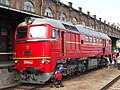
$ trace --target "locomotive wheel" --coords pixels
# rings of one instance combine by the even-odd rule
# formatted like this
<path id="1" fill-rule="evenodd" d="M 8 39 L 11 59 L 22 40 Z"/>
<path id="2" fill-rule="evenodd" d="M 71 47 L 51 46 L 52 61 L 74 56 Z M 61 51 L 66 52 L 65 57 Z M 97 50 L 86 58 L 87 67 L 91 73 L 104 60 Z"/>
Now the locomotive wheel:
<path id="1" fill-rule="evenodd" d="M 72 74 L 71 70 L 69 70 L 69 71 L 69 75 L 71 78 Z"/>
<path id="2" fill-rule="evenodd" d="M 82 73 L 80 71 L 76 71 L 76 75 L 80 76 L 79 75 Z"/>

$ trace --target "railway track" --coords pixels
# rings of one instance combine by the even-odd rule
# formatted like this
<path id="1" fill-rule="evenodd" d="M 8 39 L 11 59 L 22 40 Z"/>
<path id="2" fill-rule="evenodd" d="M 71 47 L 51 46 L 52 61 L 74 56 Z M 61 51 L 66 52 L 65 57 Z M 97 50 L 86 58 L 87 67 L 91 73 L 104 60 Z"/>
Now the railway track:
<path id="1" fill-rule="evenodd" d="M 41 88 L 49 87 L 49 86 L 51 82 L 47 82 L 47 83 L 43 85 L 37 84 L 25 84 L 21 83 L 11 86 L 3 88 L 5 89 L 0 89 L 1 90 L 39 90 Z M 75 76 L 67 77 L 63 77 L 63 81 L 70 81 L 68 80 L 81 76 L 79 75 L 73 75 Z M 85 75 L 93 72 L 94 71 L 98 70 L 98 67 L 97 69 L 93 69 L 88 71 L 81 74 L 82 75 L 84 76 Z"/>
<path id="2" fill-rule="evenodd" d="M 109 90 L 107 89 L 111 90 L 113 89 L 110 89 L 114 83 L 115 83 L 120 79 L 120 75 L 119 75 L 117 76 L 112 80 L 102 87 L 100 90 Z M 120 88 L 119 87 L 119 89 L 120 89 Z"/>
<path id="3" fill-rule="evenodd" d="M 0 89 L 3 90 L 40 90 L 38 89 L 43 88 L 47 86 L 47 84 L 43 85 L 35 84 L 19 84 L 14 86 L 3 88 L 5 89 Z"/>
<path id="4" fill-rule="evenodd" d="M 119 72 L 120 71 L 115 69 L 115 68 L 107 69 L 106 67 L 104 68 L 90 70 L 81 74 L 80 76 L 78 75 L 73 76 L 68 78 L 66 77 L 63 78 L 63 82 L 64 86 L 62 89 L 63 90 L 69 90 L 67 89 L 72 90 L 117 90 L 113 88 L 117 88 L 115 87 L 110 88 L 111 86 L 111 84 L 112 86 L 115 81 L 115 84 L 117 80 L 120 81 L 118 80 L 120 77 Z M 42 85 L 36 84 L 38 85 L 34 84 L 19 84 L 15 86 L 2 89 L 3 90 L 50 90 L 48 89 L 52 90 L 56 90 L 56 88 L 55 87 L 51 88 L 49 87 L 51 86 L 49 86 L 51 82 L 47 82 L 46 84 Z M 111 81 L 110 82 L 106 84 L 107 81 Z M 112 79 L 115 77 L 115 78 L 113 81 Z M 119 90 L 120 90 L 120 89 L 116 89 Z M 103 88 L 100 88 L 101 87 Z M 109 88 L 111 89 L 108 89 Z"/>

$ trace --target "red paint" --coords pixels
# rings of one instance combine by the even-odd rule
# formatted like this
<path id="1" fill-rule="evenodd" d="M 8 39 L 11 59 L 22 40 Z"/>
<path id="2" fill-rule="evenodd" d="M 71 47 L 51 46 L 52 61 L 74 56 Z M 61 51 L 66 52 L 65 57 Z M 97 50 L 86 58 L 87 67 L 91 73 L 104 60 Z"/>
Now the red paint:
<path id="1" fill-rule="evenodd" d="M 29 30 L 31 26 L 32 25 L 24 26 L 28 28 L 27 38 L 17 39 L 15 34 L 15 51 L 16 55 L 15 58 L 33 58 L 32 60 L 26 59 L 28 60 L 22 59 L 24 60 L 19 60 L 17 64 L 15 65 L 15 69 L 21 72 L 25 71 L 26 67 L 35 67 L 38 71 L 43 72 L 54 72 L 54 71 L 56 64 L 57 60 L 59 60 L 69 58 L 82 58 L 86 57 L 101 56 L 103 55 L 103 46 L 100 42 L 96 43 L 85 42 L 85 35 L 81 34 L 75 33 L 68 31 L 56 28 L 54 28 L 51 26 L 47 24 L 46 24 L 47 30 L 46 37 L 44 38 L 30 38 L 30 32 Z M 60 33 L 60 38 L 52 38 L 52 30 L 54 29 L 58 29 Z M 105 54 L 111 54 L 111 47 L 109 41 L 107 39 L 108 43 L 106 43 L 106 50 Z M 44 57 L 42 58 L 51 62 L 42 64 L 42 59 L 37 59 L 37 57 Z M 42 41 L 26 42 L 26 40 L 39 40 L 44 40 Z M 27 55 L 28 54 L 30 54 L 25 56 L 24 53 L 25 51 Z M 48 39 L 48 41 L 43 41 L 46 39 Z M 83 44 L 81 44 L 83 39 Z M 44 58 L 46 57 L 51 57 L 49 58 Z M 17 35 L 17 31 L 16 29 L 16 33 Z M 54 40 L 54 41 L 51 40 L 55 39 Z M 101 39 L 103 38 L 98 38 Z M 50 40 L 52 41 L 49 41 Z"/>

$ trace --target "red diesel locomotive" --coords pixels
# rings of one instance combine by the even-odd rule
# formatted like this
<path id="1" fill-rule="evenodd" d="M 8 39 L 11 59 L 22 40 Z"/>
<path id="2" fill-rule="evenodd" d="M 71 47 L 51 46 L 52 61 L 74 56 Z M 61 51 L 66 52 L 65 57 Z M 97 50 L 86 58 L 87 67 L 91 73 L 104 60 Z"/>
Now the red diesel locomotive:
<path id="1" fill-rule="evenodd" d="M 52 76 L 56 70 L 57 67 L 62 65 L 64 69 L 63 76 L 70 76 L 75 74 L 76 73 L 78 74 L 87 70 L 101 66 L 105 65 L 107 60 L 103 59 L 103 56 L 108 55 L 111 57 L 111 40 L 107 35 L 103 33 L 97 32 L 88 28 L 83 27 L 79 25 L 75 25 L 57 20 L 42 18 L 30 18 L 30 17 L 25 19 L 25 21 L 19 24 L 16 30 L 15 35 L 14 45 L 15 55 L 13 59 L 15 60 L 15 66 L 10 68 L 9 67 L 9 71 L 14 71 L 20 82 L 27 83 L 37 83 L 42 84 L 49 80 Z"/>

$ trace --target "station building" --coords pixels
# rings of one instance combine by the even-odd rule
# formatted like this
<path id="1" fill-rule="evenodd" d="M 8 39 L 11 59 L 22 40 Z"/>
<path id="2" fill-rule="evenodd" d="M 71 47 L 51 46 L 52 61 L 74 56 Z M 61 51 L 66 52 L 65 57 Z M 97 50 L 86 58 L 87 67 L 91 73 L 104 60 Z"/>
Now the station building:
<path id="1" fill-rule="evenodd" d="M 7 68 L 12 65 L 14 65 L 14 61 L 12 59 L 15 53 L 14 52 L 14 35 L 17 25 L 23 21 L 25 17 L 44 17 L 51 18 L 64 21 L 71 22 L 74 24 L 80 24 L 87 27 L 94 28 L 94 30 L 105 33 L 112 38 L 113 50 L 116 46 L 116 40 L 120 39 L 120 31 L 118 27 L 111 26 L 109 22 L 107 24 L 106 20 L 102 20 L 101 18 L 97 19 L 96 16 L 97 15 L 91 15 L 91 14 L 88 10 L 86 13 L 82 12 L 82 8 L 80 7 L 78 7 L 78 9 L 73 8 L 71 2 L 68 2 L 68 5 L 67 5 L 63 3 L 59 1 L 61 0 L 0 0 L 0 87 L 2 87 L 5 85 L 7 85 L 15 82 L 14 79 L 14 74 L 7 71 Z"/>

